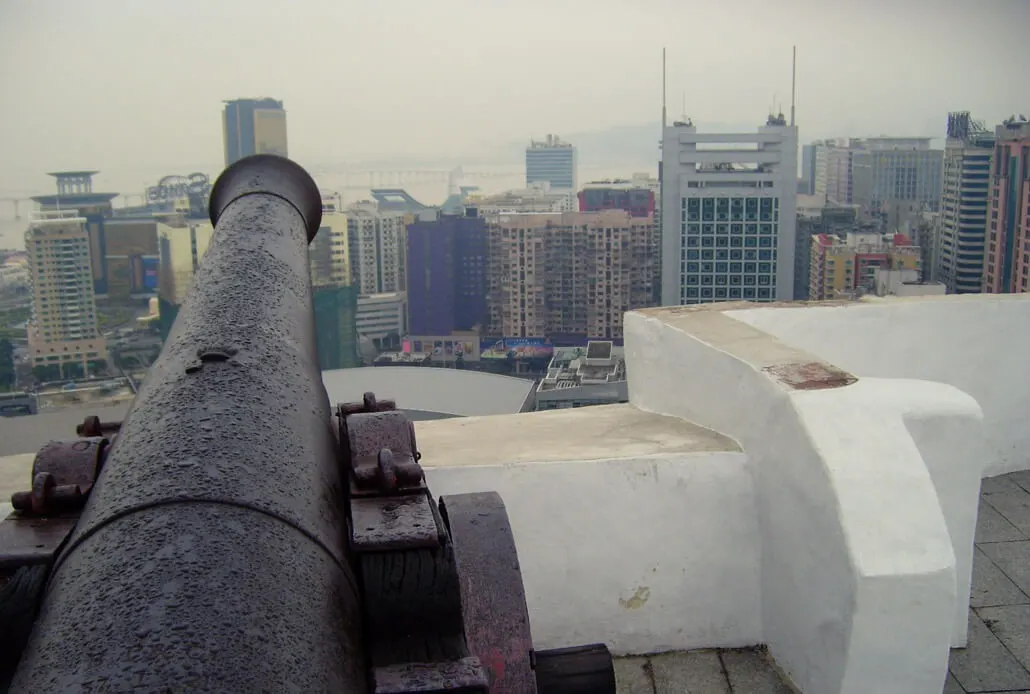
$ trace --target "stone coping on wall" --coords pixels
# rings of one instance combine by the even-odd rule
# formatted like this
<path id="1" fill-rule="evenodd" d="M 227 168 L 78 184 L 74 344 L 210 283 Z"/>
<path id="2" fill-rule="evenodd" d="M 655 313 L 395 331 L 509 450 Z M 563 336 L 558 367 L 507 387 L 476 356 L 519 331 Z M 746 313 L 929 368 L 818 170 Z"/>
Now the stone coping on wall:
<path id="1" fill-rule="evenodd" d="M 805 351 L 790 345 L 762 330 L 732 318 L 727 312 L 736 309 L 753 308 L 754 304 L 746 302 L 727 303 L 645 309 L 635 312 L 661 321 L 667 326 L 687 333 L 715 349 L 722 351 L 768 374 L 788 390 L 813 390 L 839 387 L 849 385 L 857 381 L 856 377 Z"/>
<path id="2" fill-rule="evenodd" d="M 481 466 L 516 463 L 583 461 L 618 458 L 639 458 L 656 455 L 727 451 L 741 451 L 739 444 L 724 435 L 680 418 L 647 412 L 627 403 L 500 416 L 469 417 L 416 423 L 416 437 L 424 467 L 460 466 Z"/>

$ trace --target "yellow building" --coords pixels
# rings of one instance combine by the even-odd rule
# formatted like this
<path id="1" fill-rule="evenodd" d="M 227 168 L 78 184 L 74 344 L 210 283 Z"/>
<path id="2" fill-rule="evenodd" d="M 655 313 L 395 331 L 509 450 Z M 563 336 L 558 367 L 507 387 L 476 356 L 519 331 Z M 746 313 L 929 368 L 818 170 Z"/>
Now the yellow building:
<path id="1" fill-rule="evenodd" d="M 242 99 L 225 102 L 223 113 L 223 133 L 225 149 L 225 163 L 226 167 L 242 158 L 255 154 L 271 154 L 288 157 L 286 115 L 282 102 L 268 98 L 261 99 Z"/>
<path id="2" fill-rule="evenodd" d="M 160 262 L 158 293 L 160 299 L 176 305 L 181 304 L 187 293 L 192 286 L 196 272 L 210 244 L 214 229 L 210 222 L 205 220 L 186 220 L 159 224 L 158 231 Z"/>
<path id="3" fill-rule="evenodd" d="M 106 344 L 99 331 L 90 253 L 90 238 L 85 219 L 74 210 L 42 212 L 31 222 L 25 236 L 30 279 L 33 293 L 33 309 L 28 331 L 29 350 L 34 366 L 57 366 L 63 376 L 69 363 L 80 364 L 83 375 L 88 371 L 88 362 L 106 359 Z"/>
<path id="4" fill-rule="evenodd" d="M 351 284 L 351 274 L 349 254 L 347 215 L 340 209 L 339 202 L 334 196 L 323 196 L 323 211 L 320 229 L 308 248 L 311 278 L 313 287 L 332 286 L 343 286 Z"/>
<path id="5" fill-rule="evenodd" d="M 921 251 L 905 234 L 895 234 L 889 237 L 876 232 L 857 231 L 848 233 L 843 237 L 833 234 L 818 234 L 812 236 L 809 293 L 810 300 L 826 300 L 857 290 L 874 290 L 878 273 L 880 269 L 921 271 Z"/>

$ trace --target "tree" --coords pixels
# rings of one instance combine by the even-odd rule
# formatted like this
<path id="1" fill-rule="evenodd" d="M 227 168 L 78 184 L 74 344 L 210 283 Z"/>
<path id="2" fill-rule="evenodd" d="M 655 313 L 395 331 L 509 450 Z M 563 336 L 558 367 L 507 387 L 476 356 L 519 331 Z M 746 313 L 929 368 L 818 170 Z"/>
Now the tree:
<path id="1" fill-rule="evenodd" d="M 64 364 L 63 371 L 64 377 L 68 379 L 79 379 L 84 377 L 84 371 L 81 363 L 77 362 L 68 362 Z"/>
<path id="2" fill-rule="evenodd" d="M 88 368 L 91 375 L 98 375 L 107 370 L 107 362 L 103 359 L 96 359 L 88 361 Z"/>

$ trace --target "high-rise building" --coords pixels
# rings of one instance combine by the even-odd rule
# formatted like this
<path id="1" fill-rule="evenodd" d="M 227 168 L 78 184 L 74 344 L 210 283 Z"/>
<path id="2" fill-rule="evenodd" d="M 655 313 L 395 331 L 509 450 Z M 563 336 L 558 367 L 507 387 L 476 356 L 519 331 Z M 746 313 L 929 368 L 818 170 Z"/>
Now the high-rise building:
<path id="1" fill-rule="evenodd" d="M 532 140 L 526 151 L 526 182 L 528 187 L 537 182 L 548 182 L 553 190 L 577 190 L 577 152 L 575 147 L 568 143 L 562 141 L 555 135 L 548 134 L 545 140 L 539 141 Z"/>
<path id="2" fill-rule="evenodd" d="M 990 214 L 986 246 L 987 254 L 983 290 L 989 293 L 1022 293 L 1030 291 L 1030 187 L 1030 124 L 1024 116 L 1013 116 L 996 127 L 994 153 L 992 161 L 989 189 L 989 206 Z"/>
<path id="3" fill-rule="evenodd" d="M 69 364 L 77 364 L 82 375 L 87 374 L 89 361 L 106 360 L 106 344 L 99 330 L 90 257 L 90 240 L 86 219 L 73 210 L 40 212 L 30 223 L 25 238 L 33 300 L 32 313 L 28 331 L 29 350 L 33 366 L 58 367 L 55 376 L 65 374 Z"/>
<path id="4" fill-rule="evenodd" d="M 988 210 L 988 193 L 991 157 L 994 151 L 994 134 L 986 130 L 982 123 L 971 118 L 969 112 L 953 112 L 948 115 L 947 138 L 944 153 L 942 202 L 933 247 L 933 278 L 945 284 L 948 293 L 976 293 L 982 290 Z"/>
<path id="5" fill-rule="evenodd" d="M 801 163 L 802 170 L 801 177 L 803 190 L 799 192 L 809 195 L 814 195 L 815 191 L 818 145 L 815 143 L 802 146 Z"/>
<path id="6" fill-rule="evenodd" d="M 238 99 L 224 102 L 223 119 L 224 154 L 226 167 L 247 156 L 258 154 L 271 154 L 288 157 L 286 115 L 282 101 L 268 98 L 258 99 Z"/>
<path id="7" fill-rule="evenodd" d="M 914 201 L 932 211 L 937 211 L 940 202 L 942 186 L 943 151 L 930 148 L 931 138 L 877 137 L 852 142 L 853 195 L 850 203 L 858 204 L 865 211 L 877 213 L 882 211 L 884 205 L 892 201 Z"/>
<path id="8" fill-rule="evenodd" d="M 160 262 L 158 277 L 159 324 L 162 337 L 167 338 L 181 305 L 193 283 L 202 260 L 210 245 L 215 230 L 209 220 L 186 220 L 180 219 L 161 224 L 157 232 Z"/>
<path id="9" fill-rule="evenodd" d="M 845 137 L 834 140 L 827 140 L 818 149 L 816 162 L 817 174 L 816 191 L 825 193 L 826 201 L 842 206 L 854 204 L 854 154 L 853 141 Z"/>
<path id="10" fill-rule="evenodd" d="M 488 221 L 489 275 L 489 335 L 499 337 L 546 337 L 559 341 L 593 338 L 621 339 L 624 311 L 653 305 L 653 284 L 657 279 L 658 268 L 653 253 L 655 231 L 652 218 L 633 217 L 624 210 L 605 210 L 601 212 L 503 215 Z"/>
<path id="11" fill-rule="evenodd" d="M 856 227 L 857 211 L 854 206 L 843 206 L 827 205 L 816 210 L 804 213 L 799 209 L 797 219 L 796 241 L 795 246 L 794 301 L 809 300 L 812 238 L 820 234 L 843 235 Z"/>
<path id="12" fill-rule="evenodd" d="M 375 203 L 364 202 L 350 206 L 347 211 L 348 238 L 347 247 L 350 270 L 350 282 L 356 286 L 360 295 L 367 295 L 388 292 L 406 292 L 406 222 L 414 219 L 411 215 L 398 212 L 381 212 Z"/>
<path id="13" fill-rule="evenodd" d="M 608 209 L 622 209 L 637 217 L 654 216 L 656 201 L 656 190 L 649 186 L 644 186 L 629 180 L 589 182 L 578 193 L 579 211 L 584 212 Z"/>
<path id="14" fill-rule="evenodd" d="M 103 224 L 104 260 L 107 288 L 106 297 L 113 301 L 124 301 L 155 292 L 159 261 L 158 238 L 159 220 L 151 216 L 147 218 L 126 219 L 122 218 L 106 219 Z"/>
<path id="15" fill-rule="evenodd" d="M 700 133 L 689 120 L 665 128 L 663 141 L 662 260 L 662 306 L 736 300 L 787 301 L 793 299 L 797 184 L 797 129 L 780 115 L 771 117 L 757 132 L 744 134 Z"/>
<path id="16" fill-rule="evenodd" d="M 313 287 L 347 285 L 351 284 L 351 271 L 348 247 L 348 225 L 347 216 L 341 208 L 338 197 L 334 195 L 323 195 L 321 226 L 308 247 L 311 280 Z"/>
<path id="17" fill-rule="evenodd" d="M 401 338 L 410 333 L 407 327 L 407 308 L 406 295 L 402 292 L 391 292 L 358 297 L 356 307 L 356 331 L 359 338 L 368 340 L 378 350 L 400 349 Z"/>
<path id="18" fill-rule="evenodd" d="M 488 218 L 502 214 L 564 212 L 578 210 L 576 190 L 554 190 L 546 180 L 532 183 L 527 189 L 505 191 L 501 193 L 486 195 L 474 193 L 467 198 L 466 205 L 477 208 L 479 215 Z"/>
<path id="19" fill-rule="evenodd" d="M 859 290 L 875 291 L 878 270 L 883 269 L 915 272 L 918 278 L 921 261 L 920 250 L 904 234 L 895 234 L 889 237 L 875 231 L 851 231 L 844 237 L 834 234 L 820 234 L 812 237 L 809 298 L 813 300 L 825 300 L 849 295 Z"/>
<path id="20" fill-rule="evenodd" d="M 94 282 L 94 292 L 97 297 L 105 297 L 108 291 L 108 272 L 106 254 L 106 242 L 105 225 L 112 212 L 111 202 L 117 193 L 94 193 L 92 178 L 98 171 L 64 171 L 47 174 L 56 178 L 57 193 L 32 197 L 42 212 L 58 211 L 73 209 L 84 219 L 89 236 L 91 267 L 91 272 Z"/>
<path id="21" fill-rule="evenodd" d="M 408 310 L 408 325 L 410 334 L 442 336 L 458 331 L 481 330 L 487 323 L 487 272 L 488 256 L 485 220 L 469 210 L 463 215 L 429 214 L 407 226 Z"/>
<path id="22" fill-rule="evenodd" d="M 328 286 L 316 288 L 313 293 L 317 349 L 321 370 L 327 370 L 356 367 L 362 364 L 358 348 L 357 321 L 357 309 L 358 293 L 354 286 Z"/>

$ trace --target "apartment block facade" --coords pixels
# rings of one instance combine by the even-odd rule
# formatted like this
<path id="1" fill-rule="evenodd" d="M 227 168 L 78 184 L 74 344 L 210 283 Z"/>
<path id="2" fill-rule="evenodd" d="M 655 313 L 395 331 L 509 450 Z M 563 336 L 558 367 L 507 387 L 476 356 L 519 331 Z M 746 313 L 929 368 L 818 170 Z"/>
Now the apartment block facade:
<path id="1" fill-rule="evenodd" d="M 539 182 L 547 182 L 554 190 L 576 190 L 578 181 L 577 172 L 577 151 L 575 147 L 554 135 L 549 134 L 543 141 L 531 141 L 525 152 L 526 181 L 527 187 Z"/>
<path id="2" fill-rule="evenodd" d="M 914 201 L 932 211 L 938 210 L 942 188 L 943 150 L 930 149 L 931 138 L 878 137 L 863 139 L 853 146 L 852 164 L 853 188 L 852 202 L 871 212 L 879 212 L 889 201 Z"/>
<path id="3" fill-rule="evenodd" d="M 949 113 L 946 145 L 944 150 L 943 187 L 938 225 L 933 244 L 933 277 L 945 285 L 949 293 L 976 293 L 981 291 L 984 278 L 984 270 L 991 160 L 994 149 L 995 133 L 988 132 L 966 112 Z"/>
<path id="4" fill-rule="evenodd" d="M 824 300 L 836 298 L 858 290 L 872 291 L 876 288 L 877 272 L 881 269 L 915 272 L 917 277 L 921 267 L 921 251 L 904 233 L 886 237 L 878 232 L 853 231 L 842 237 L 835 234 L 819 234 L 812 237 L 809 294 L 809 300 Z"/>
<path id="5" fill-rule="evenodd" d="M 347 208 L 347 249 L 351 283 L 356 286 L 360 295 L 406 291 L 406 223 L 413 221 L 414 217 L 396 212 L 380 212 L 374 203 L 360 203 Z"/>
<path id="6" fill-rule="evenodd" d="M 407 226 L 408 308 L 408 328 L 413 335 L 449 335 L 456 331 L 483 330 L 487 322 L 487 280 L 488 250 L 485 219 L 467 212 L 462 215 L 429 214 Z"/>
<path id="7" fill-rule="evenodd" d="M 339 204 L 335 197 L 324 197 L 322 207 L 322 218 L 320 228 L 308 248 L 310 271 L 313 287 L 348 285 L 351 283 L 351 269 L 348 248 L 349 227 L 346 214 L 339 208 Z"/>
<path id="8" fill-rule="evenodd" d="M 785 301 L 793 300 L 797 189 L 797 127 L 774 115 L 753 134 L 699 133 L 691 122 L 678 122 L 664 129 L 662 172 L 663 185 L 661 251 L 661 305 L 676 305 L 738 300 Z"/>
<path id="9" fill-rule="evenodd" d="M 991 168 L 989 195 L 989 224 L 987 232 L 987 254 L 983 290 L 989 293 L 1022 293 L 1030 291 L 1030 125 L 1025 118 L 1012 117 L 997 127 L 994 134 L 996 140 Z"/>
<path id="10" fill-rule="evenodd" d="M 32 314 L 28 332 L 29 352 L 34 366 L 63 366 L 69 363 L 77 363 L 85 374 L 90 361 L 106 359 L 106 344 L 99 330 L 90 256 L 90 240 L 86 219 L 79 216 L 76 210 L 39 213 L 31 222 L 25 236 L 30 280 L 33 294 Z"/>
<path id="11" fill-rule="evenodd" d="M 628 310 L 652 305 L 654 284 L 658 279 L 658 265 L 654 253 L 654 223 L 651 217 L 633 217 L 624 210 L 607 210 L 596 212 L 573 212 L 554 214 L 503 215 L 489 221 L 487 227 L 489 256 L 488 335 L 500 337 L 546 337 L 558 340 L 590 338 L 621 339 L 623 313 Z"/>

